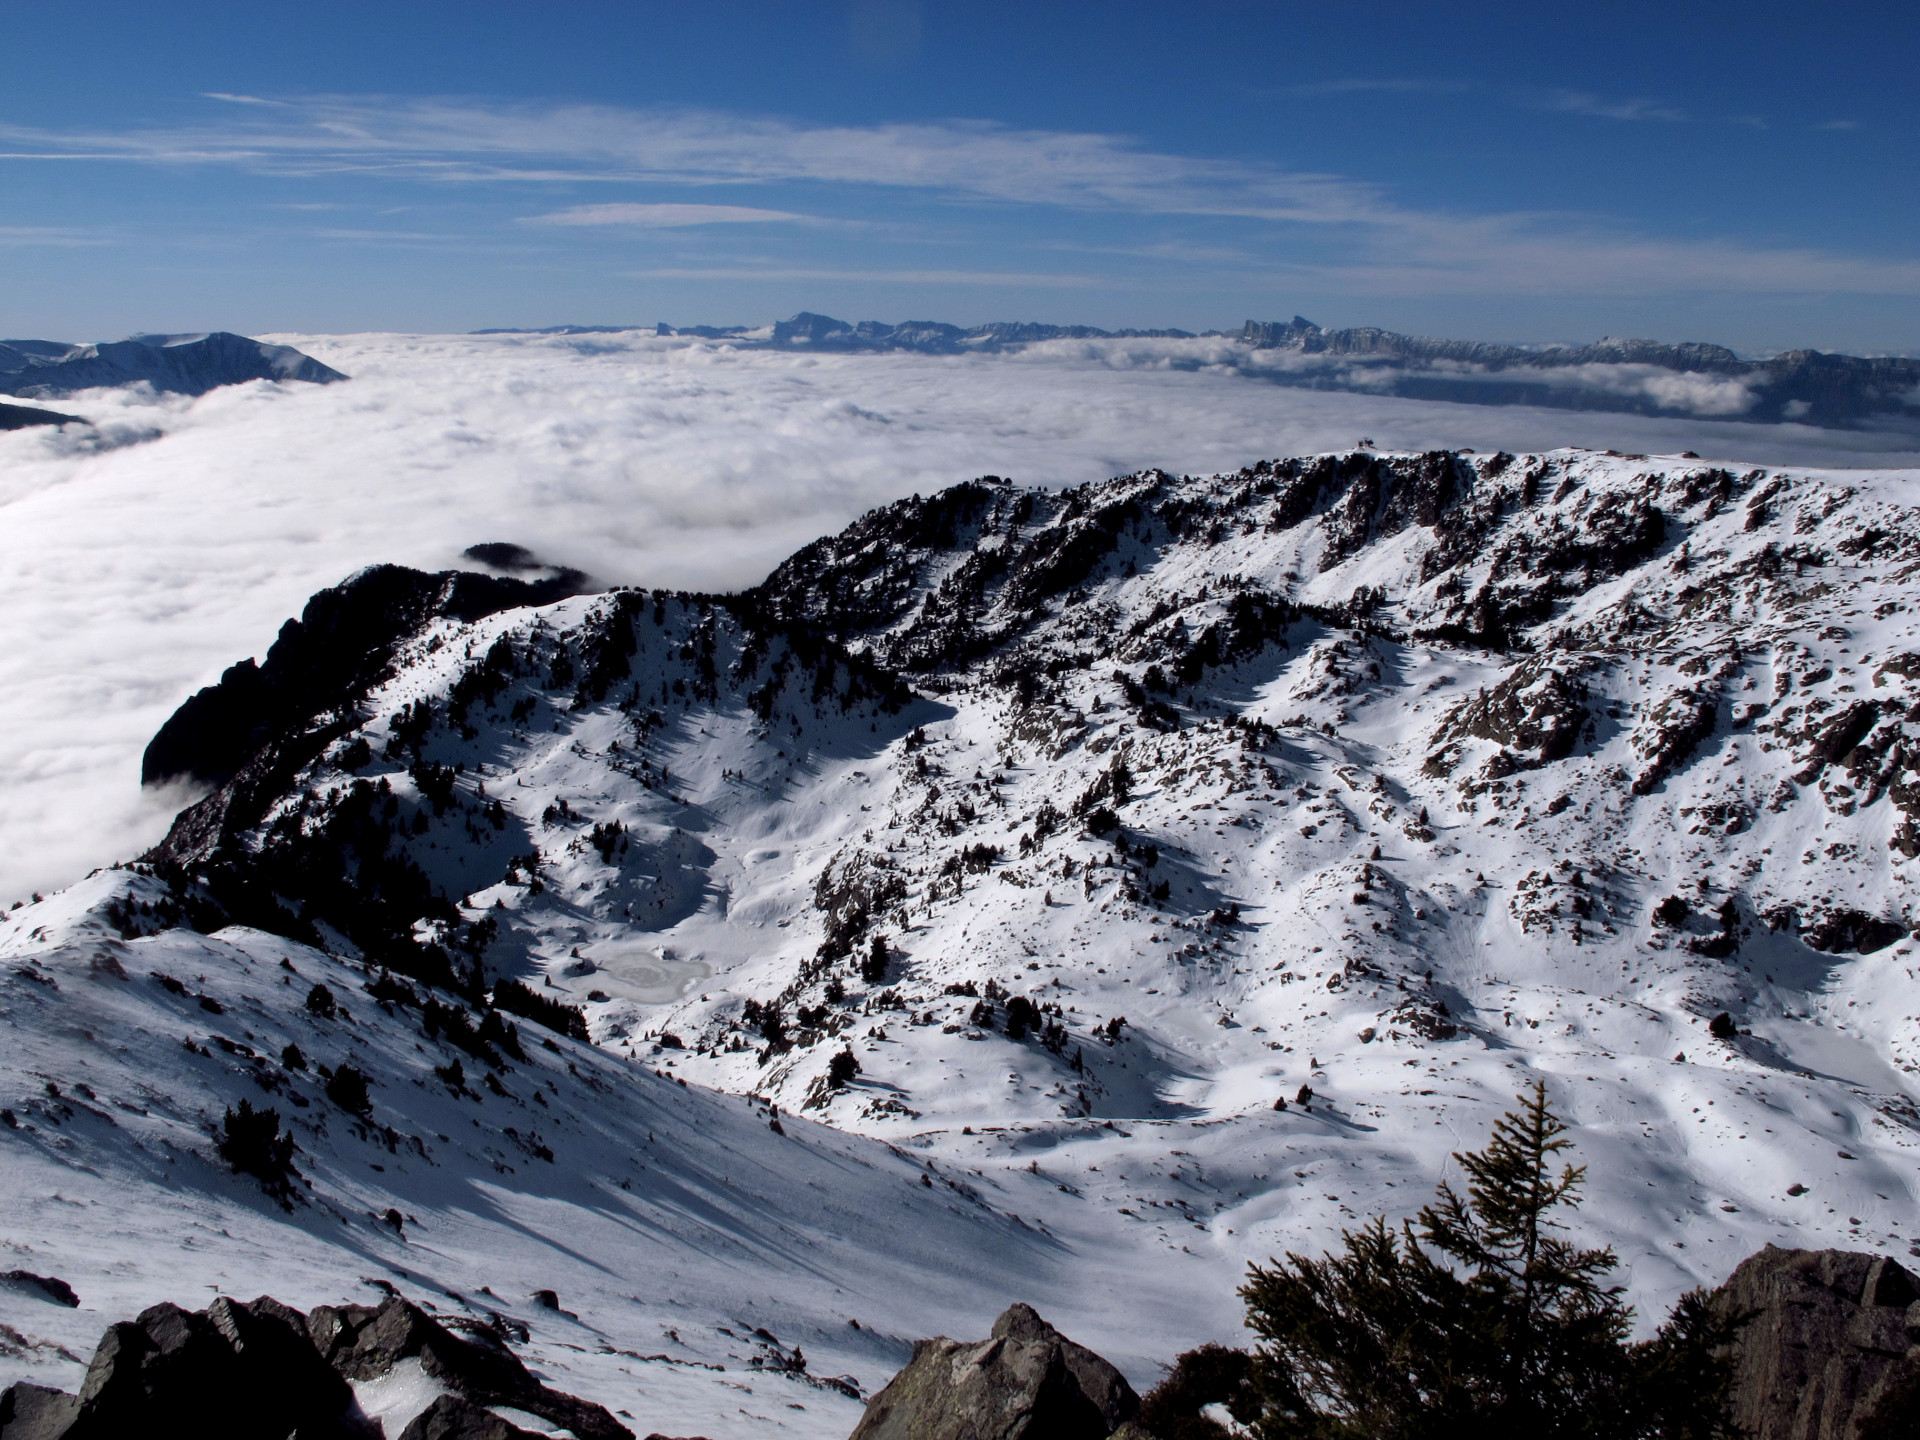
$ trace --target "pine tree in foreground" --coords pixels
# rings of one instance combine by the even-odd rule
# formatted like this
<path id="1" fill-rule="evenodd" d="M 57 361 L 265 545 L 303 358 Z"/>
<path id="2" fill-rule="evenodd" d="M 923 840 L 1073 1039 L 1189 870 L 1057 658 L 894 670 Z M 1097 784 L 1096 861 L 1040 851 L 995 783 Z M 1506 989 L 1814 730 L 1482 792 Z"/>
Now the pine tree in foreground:
<path id="1" fill-rule="evenodd" d="M 1468 1180 L 1465 1198 L 1443 1181 L 1433 1202 L 1396 1232 L 1381 1218 L 1344 1237 L 1344 1251 L 1315 1260 L 1292 1254 L 1266 1268 L 1253 1266 L 1242 1290 L 1250 1327 L 1261 1339 L 1254 1374 L 1263 1402 L 1256 1432 L 1268 1440 L 1720 1440 L 1737 1435 L 1725 1407 L 1732 1369 L 1725 1350 L 1737 1326 L 1709 1310 L 1703 1291 L 1685 1295 L 1655 1337 L 1635 1345 L 1629 1339 L 1633 1311 L 1605 1281 L 1618 1263 L 1610 1249 L 1580 1249 L 1561 1235 L 1553 1211 L 1578 1206 L 1585 1168 L 1554 1163 L 1570 1144 L 1539 1083 L 1498 1123 L 1484 1151 L 1455 1156 Z"/>

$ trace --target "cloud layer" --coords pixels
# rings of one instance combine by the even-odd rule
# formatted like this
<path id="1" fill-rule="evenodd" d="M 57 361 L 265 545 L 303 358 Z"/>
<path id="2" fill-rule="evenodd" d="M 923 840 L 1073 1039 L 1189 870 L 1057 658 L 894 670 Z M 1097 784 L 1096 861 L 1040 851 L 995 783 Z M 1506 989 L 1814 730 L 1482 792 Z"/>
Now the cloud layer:
<path id="1" fill-rule="evenodd" d="M 0 609 L 9 642 L 0 649 L 0 903 L 133 853 L 158 837 L 183 795 L 141 796 L 137 783 L 139 753 L 167 713 L 236 658 L 260 654 L 311 593 L 374 561 L 448 567 L 475 541 L 510 540 L 614 582 L 726 588 L 754 583 L 783 555 L 877 503 L 989 472 L 1054 486 L 1155 465 L 1187 473 L 1237 467 L 1254 459 L 1347 446 L 1364 434 L 1386 447 L 1691 449 L 1741 463 L 1920 465 L 1898 437 L 1568 412 L 1457 406 L 1276 387 L 1209 361 L 1204 342 L 1057 341 L 1006 356 L 822 355 L 762 352 L 634 333 L 606 336 L 274 336 L 355 377 L 330 387 L 242 385 L 190 401 L 122 391 L 86 393 L 63 404 L 100 422 L 98 436 L 33 430 L 0 435 Z"/>

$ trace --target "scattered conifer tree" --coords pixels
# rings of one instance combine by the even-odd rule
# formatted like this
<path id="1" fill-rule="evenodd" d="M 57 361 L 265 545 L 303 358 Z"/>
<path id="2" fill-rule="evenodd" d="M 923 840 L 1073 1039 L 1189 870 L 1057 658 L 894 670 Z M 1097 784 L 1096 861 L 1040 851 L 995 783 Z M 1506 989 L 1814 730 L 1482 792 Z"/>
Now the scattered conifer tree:
<path id="1" fill-rule="evenodd" d="M 1230 1440 L 1229 1430 L 1201 1412 L 1214 1404 L 1224 1405 L 1235 1421 L 1245 1424 L 1258 1418 L 1259 1398 L 1252 1382 L 1252 1357 L 1246 1351 L 1208 1343 L 1178 1356 L 1164 1379 L 1142 1398 L 1138 1423 L 1158 1440 Z"/>
<path id="2" fill-rule="evenodd" d="M 883 982 L 886 976 L 889 957 L 886 939 L 883 935 L 876 934 L 861 966 L 861 977 L 867 984 L 877 984 Z"/>
<path id="3" fill-rule="evenodd" d="M 832 1056 L 828 1064 L 827 1077 L 829 1088 L 835 1090 L 844 1089 L 860 1071 L 860 1065 L 850 1049 L 844 1049 Z"/>
<path id="4" fill-rule="evenodd" d="M 1248 1326 L 1263 1341 L 1253 1364 L 1263 1404 L 1256 1428 L 1263 1440 L 1440 1440 L 1469 1434 L 1480 1440 L 1722 1440 L 1735 1434 L 1725 1408 L 1732 1373 L 1723 1352 L 1738 1326 L 1708 1309 L 1703 1292 L 1690 1293 L 1652 1340 L 1630 1344 L 1631 1310 L 1605 1282 L 1618 1263 L 1610 1249 L 1581 1249 L 1560 1234 L 1554 1211 L 1577 1205 L 1585 1167 L 1553 1164 L 1570 1143 L 1540 1084 L 1497 1124 L 1487 1149 L 1454 1157 L 1469 1178 L 1465 1197 L 1443 1182 L 1433 1202 L 1397 1232 L 1382 1218 L 1344 1237 L 1344 1251 L 1315 1260 L 1293 1254 L 1266 1269 L 1255 1265 L 1240 1292 L 1248 1307 Z"/>
<path id="5" fill-rule="evenodd" d="M 341 1065 L 331 1073 L 325 1084 L 325 1093 L 342 1109 L 354 1115 L 364 1117 L 372 1108 L 366 1075 L 352 1065 Z"/>
<path id="6" fill-rule="evenodd" d="M 260 1180 L 269 1193 L 284 1199 L 291 1182 L 297 1175 L 292 1163 L 294 1141 L 291 1134 L 281 1134 L 279 1114 L 273 1109 L 255 1111 L 248 1100 L 242 1098 L 237 1109 L 227 1108 L 223 1118 L 222 1132 L 217 1142 L 218 1152 L 234 1172 L 253 1175 Z"/>

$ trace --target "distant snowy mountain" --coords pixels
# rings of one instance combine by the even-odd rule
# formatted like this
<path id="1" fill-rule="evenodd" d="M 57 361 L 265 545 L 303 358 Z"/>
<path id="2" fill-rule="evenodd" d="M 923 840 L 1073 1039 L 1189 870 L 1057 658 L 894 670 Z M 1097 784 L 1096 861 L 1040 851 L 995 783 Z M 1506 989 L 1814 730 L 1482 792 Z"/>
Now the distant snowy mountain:
<path id="1" fill-rule="evenodd" d="M 1290 323 L 1247 322 L 1241 338 L 1259 351 L 1290 357 L 1299 383 L 1467 403 L 1542 405 L 1651 414 L 1690 413 L 1769 422 L 1793 421 L 1826 426 L 1920 420 L 1920 358 L 1858 357 L 1799 349 L 1754 362 L 1718 345 L 1607 339 L 1590 345 L 1535 348 L 1411 337 L 1373 328 L 1326 330 L 1296 315 Z"/>
<path id="2" fill-rule="evenodd" d="M 146 383 L 159 392 L 199 395 L 219 387 L 254 380 L 295 380 L 324 385 L 347 377 L 291 347 L 269 344 L 226 332 L 177 335 L 144 335 L 112 343 L 80 344 L 33 340 L 0 340 L 0 393 L 37 398 L 55 398 L 87 389 Z"/>
<path id="3" fill-rule="evenodd" d="M 1525 406 L 1827 426 L 1910 427 L 1920 420 L 1920 358 L 1858 357 L 1798 349 L 1756 362 L 1717 345 L 1609 339 L 1583 346 L 1527 347 L 1409 336 L 1371 327 L 1327 330 L 1300 316 L 1286 322 L 1247 321 L 1239 332 L 1190 332 L 1174 329 L 1108 331 L 1093 327 L 1001 322 L 966 328 L 934 321 L 851 322 L 805 311 L 763 327 L 630 327 L 759 347 L 846 352 L 908 352 L 943 355 L 1014 351 L 1049 342 L 1168 341 L 1140 359 L 1177 368 L 1225 368 L 1282 385 L 1481 405 Z M 482 331 L 474 333 L 592 334 L 617 332 L 624 327 L 562 326 L 536 331 Z"/>
<path id="4" fill-rule="evenodd" d="M 912 1333 L 967 1333 L 1020 1297 L 1135 1374 L 1202 1338 L 1235 1338 L 1233 1287 L 1250 1259 L 1321 1248 L 1368 1214 L 1408 1215 L 1526 1084 L 1545 1079 L 1590 1173 L 1580 1232 L 1616 1247 L 1643 1314 L 1769 1243 L 1919 1253 L 1920 624 L 1910 604 L 1920 529 L 1910 474 L 1716 468 L 1683 458 L 1586 452 L 1378 454 L 1361 448 L 1198 477 L 1149 471 L 1053 493 L 988 478 L 886 507 L 796 553 L 751 593 L 462 594 L 483 577 L 372 570 L 315 599 L 266 656 L 192 699 L 150 749 L 146 774 L 213 785 L 141 864 L 14 911 L 0 927 L 11 1040 L 0 1052 L 12 1210 L 58 1195 L 141 1254 L 51 1233 L 33 1242 L 124 1310 L 160 1266 L 203 1283 L 281 1265 L 310 1304 L 344 1263 L 468 1308 L 489 1273 L 584 1292 L 579 1333 L 532 1317 L 561 1385 L 665 1429 L 669 1400 L 719 1436 L 748 1353 L 762 1358 L 746 1406 L 808 1434 L 845 1434 L 847 1405 L 780 1370 L 754 1324 L 871 1389 Z M 211 1158 L 211 1130 L 242 1095 L 292 1121 L 312 1190 L 288 1220 Z M 349 1062 L 369 1079 L 373 1110 L 356 1121 L 316 1076 Z M 307 1003 L 317 981 L 350 1018 Z"/>

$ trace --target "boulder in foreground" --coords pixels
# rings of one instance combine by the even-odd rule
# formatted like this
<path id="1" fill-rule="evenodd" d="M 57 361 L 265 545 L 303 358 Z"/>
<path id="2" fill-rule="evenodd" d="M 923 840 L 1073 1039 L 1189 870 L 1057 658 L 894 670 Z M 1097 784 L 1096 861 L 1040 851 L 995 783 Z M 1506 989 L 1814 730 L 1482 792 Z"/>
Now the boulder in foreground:
<path id="1" fill-rule="evenodd" d="M 1742 1262 L 1715 1295 L 1715 1303 L 1734 1314 L 1750 1316 L 1737 1341 L 1732 1416 L 1750 1440 L 1907 1440 L 1920 1434 L 1920 1283 L 1893 1259 L 1861 1252 L 1784 1250 L 1770 1246 Z"/>
<path id="2" fill-rule="evenodd" d="M 989 1339 L 968 1343 L 940 1337 L 917 1343 L 911 1362 L 870 1402 L 852 1440 L 1105 1440 L 1138 1414 L 1139 1398 L 1118 1370 L 1095 1353 L 1063 1336 L 1026 1304 L 1014 1304 L 996 1321 Z"/>
<path id="3" fill-rule="evenodd" d="M 489 1333 L 457 1334 L 397 1295 L 381 1305 L 322 1306 L 305 1315 L 269 1297 L 241 1303 L 222 1296 L 201 1312 L 163 1303 L 106 1330 L 77 1397 L 22 1382 L 0 1392 L 0 1440 L 118 1440 L 122 1437 L 200 1434 L 238 1440 L 381 1440 L 382 1425 L 362 1412 L 350 1382 L 381 1379 L 410 1361 L 442 1392 L 399 1431 L 399 1440 L 517 1440 L 528 1433 L 494 1414 L 492 1405 L 536 1415 L 582 1440 L 631 1440 L 631 1433 L 604 1408 L 542 1385 L 507 1347 Z"/>

